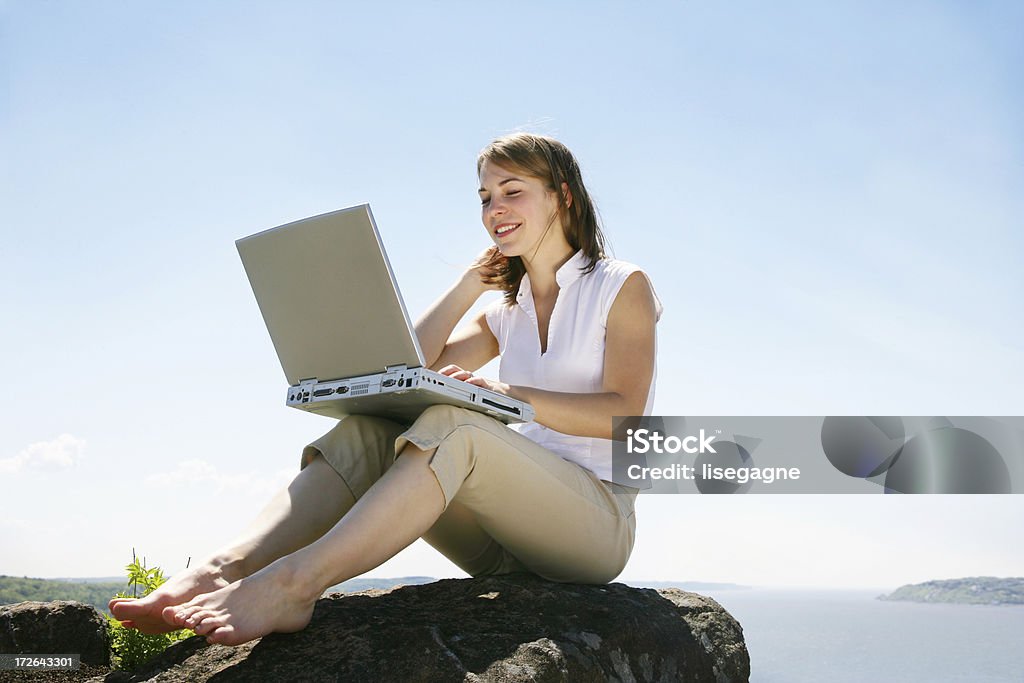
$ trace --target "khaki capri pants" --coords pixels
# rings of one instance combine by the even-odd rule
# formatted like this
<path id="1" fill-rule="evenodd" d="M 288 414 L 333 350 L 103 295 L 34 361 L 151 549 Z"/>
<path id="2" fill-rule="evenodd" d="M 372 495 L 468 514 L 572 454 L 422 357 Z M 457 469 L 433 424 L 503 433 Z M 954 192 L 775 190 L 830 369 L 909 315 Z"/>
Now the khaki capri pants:
<path id="1" fill-rule="evenodd" d="M 340 476 L 357 500 L 385 473 L 408 442 L 424 450 L 436 449 L 429 464 L 444 494 L 444 512 L 422 538 L 473 577 L 527 571 L 553 581 L 579 583 L 608 583 L 622 571 L 630 555 L 635 537 L 634 501 L 638 490 L 598 479 L 591 471 L 558 456 L 485 414 L 447 405 L 433 405 L 409 427 L 381 418 L 354 415 L 344 418 L 329 432 L 303 449 L 303 468 L 319 452 Z"/>

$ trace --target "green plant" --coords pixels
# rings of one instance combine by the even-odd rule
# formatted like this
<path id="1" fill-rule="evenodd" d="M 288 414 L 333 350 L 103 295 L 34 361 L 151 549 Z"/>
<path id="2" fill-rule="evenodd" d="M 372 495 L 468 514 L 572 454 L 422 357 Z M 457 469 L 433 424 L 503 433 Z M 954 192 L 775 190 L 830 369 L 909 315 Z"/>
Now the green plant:
<path id="1" fill-rule="evenodd" d="M 124 627 L 115 617 L 107 616 L 110 627 L 111 643 L 114 668 L 128 670 L 137 668 L 165 650 L 170 645 L 193 635 L 191 631 L 185 629 L 162 634 L 146 635 L 135 629 Z M 144 558 L 140 562 L 133 549 L 133 562 L 126 566 L 128 581 L 127 591 L 117 593 L 114 597 L 125 598 L 133 598 L 144 597 L 164 583 L 166 579 L 160 567 L 146 568 Z"/>

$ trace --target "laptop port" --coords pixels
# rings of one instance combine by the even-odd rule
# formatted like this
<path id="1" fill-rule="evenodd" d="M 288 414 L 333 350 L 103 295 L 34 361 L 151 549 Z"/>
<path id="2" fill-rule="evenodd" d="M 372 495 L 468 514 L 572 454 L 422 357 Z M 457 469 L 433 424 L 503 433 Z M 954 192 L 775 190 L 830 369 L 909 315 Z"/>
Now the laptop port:
<path id="1" fill-rule="evenodd" d="M 504 405 L 500 403 L 494 401 L 487 398 L 482 398 L 481 401 L 482 403 L 519 415 L 521 412 L 519 408 L 512 406 Z"/>
<path id="2" fill-rule="evenodd" d="M 391 387 L 395 385 L 396 384 L 396 380 L 392 378 L 390 379 L 386 379 L 382 382 L 382 386 L 385 387 Z"/>
<path id="3" fill-rule="evenodd" d="M 329 395 L 334 393 L 334 388 L 326 388 L 324 389 L 320 389 L 313 392 L 313 397 L 320 397 Z"/>
<path id="4" fill-rule="evenodd" d="M 349 391 L 349 387 L 345 386 L 341 386 L 336 389 L 336 393 L 340 394 L 344 394 L 348 392 Z"/>

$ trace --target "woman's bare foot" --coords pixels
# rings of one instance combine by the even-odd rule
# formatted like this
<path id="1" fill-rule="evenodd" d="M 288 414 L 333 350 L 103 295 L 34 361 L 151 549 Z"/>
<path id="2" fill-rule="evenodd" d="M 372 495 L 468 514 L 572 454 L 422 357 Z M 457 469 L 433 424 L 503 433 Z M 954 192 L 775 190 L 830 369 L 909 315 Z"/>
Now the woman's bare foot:
<path id="1" fill-rule="evenodd" d="M 182 628 L 168 623 L 161 616 L 163 610 L 168 606 L 179 605 L 203 593 L 209 593 L 229 585 L 242 577 L 239 569 L 235 568 L 237 564 L 211 560 L 193 569 L 186 570 L 174 576 L 150 594 L 142 598 L 116 598 L 109 601 L 108 608 L 112 615 L 127 627 L 136 629 L 147 634 L 165 633 Z"/>
<path id="2" fill-rule="evenodd" d="M 208 642 L 229 645 L 238 645 L 273 632 L 295 632 L 305 627 L 311 620 L 315 604 L 322 591 L 300 578 L 285 558 L 246 578 L 215 591 L 196 596 L 186 604 L 165 607 L 161 615 L 171 628 L 190 628 L 200 635 L 205 635 Z"/>

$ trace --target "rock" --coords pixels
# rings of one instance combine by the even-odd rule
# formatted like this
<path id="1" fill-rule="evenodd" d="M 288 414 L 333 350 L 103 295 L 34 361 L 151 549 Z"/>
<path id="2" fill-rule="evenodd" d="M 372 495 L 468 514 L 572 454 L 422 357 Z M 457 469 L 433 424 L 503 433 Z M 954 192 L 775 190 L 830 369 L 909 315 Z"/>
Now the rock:
<path id="1" fill-rule="evenodd" d="M 618 583 L 600 586 L 551 583 L 525 573 L 472 579 L 450 579 L 428 584 L 350 594 L 334 594 L 318 601 L 311 625 L 296 634 L 274 634 L 235 648 L 208 644 L 199 636 L 176 644 L 132 676 L 116 672 L 93 681 L 169 682 L 282 680 L 295 681 L 487 681 L 492 682 L 547 681 L 713 681 L 719 683 L 749 680 L 749 661 L 740 626 L 719 604 L 709 598 L 675 589 L 636 589 Z"/>
<path id="2" fill-rule="evenodd" d="M 110 666 L 110 641 L 106 621 L 92 606 L 73 601 L 56 601 L 52 602 L 25 602 L 0 606 L 0 654 L 79 654 L 84 665 Z"/>

